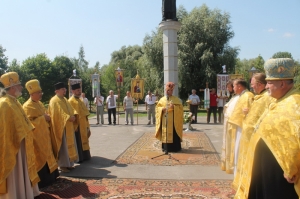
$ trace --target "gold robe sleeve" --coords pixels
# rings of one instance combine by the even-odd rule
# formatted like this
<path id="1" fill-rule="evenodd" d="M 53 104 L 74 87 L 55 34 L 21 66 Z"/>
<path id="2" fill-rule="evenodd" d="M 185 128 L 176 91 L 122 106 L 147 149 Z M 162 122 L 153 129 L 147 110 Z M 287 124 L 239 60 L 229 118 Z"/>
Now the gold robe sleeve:
<path id="1" fill-rule="evenodd" d="M 29 177 L 33 186 L 39 182 L 39 179 L 35 164 L 35 159 L 33 143 L 33 137 L 32 130 L 35 129 L 27 117 L 21 105 L 17 100 L 13 98 L 8 96 L 0 97 L 0 162 L 0 184 L 1 190 L 6 192 L 6 179 L 12 171 L 15 166 L 16 162 L 16 156 L 20 148 L 20 145 L 23 139 L 25 139 L 26 155 L 27 164 Z"/>
<path id="2" fill-rule="evenodd" d="M 32 123 L 35 127 L 33 131 L 33 138 L 34 150 L 36 158 L 36 163 L 37 171 L 41 170 L 47 161 L 50 172 L 51 173 L 58 168 L 57 164 L 53 154 L 51 142 L 50 132 L 49 128 L 50 128 L 49 124 L 46 120 L 44 116 L 46 110 L 41 102 L 35 102 L 30 99 L 24 103 L 23 108 L 26 114 Z"/>
<path id="3" fill-rule="evenodd" d="M 66 133 L 66 139 L 68 147 L 68 152 L 70 160 L 70 161 L 74 161 L 78 158 L 77 156 L 74 139 L 74 134 L 75 130 L 74 129 L 73 122 L 68 121 L 70 117 L 74 115 L 74 111 L 67 99 L 63 97 L 61 97 L 55 96 L 51 98 L 48 111 L 50 115 L 51 119 L 51 134 L 52 146 L 55 158 L 57 159 L 58 158 L 58 154 L 61 146 L 63 134 L 64 130 Z"/>
<path id="4" fill-rule="evenodd" d="M 79 127 L 80 132 L 80 136 L 81 138 L 83 151 L 89 150 L 90 149 L 88 137 L 89 126 L 88 115 L 90 114 L 84 103 L 78 97 L 78 99 L 73 96 L 69 99 L 69 101 L 71 105 L 74 109 L 77 114 L 76 115 L 76 122 L 74 122 L 74 128 L 76 131 Z"/>

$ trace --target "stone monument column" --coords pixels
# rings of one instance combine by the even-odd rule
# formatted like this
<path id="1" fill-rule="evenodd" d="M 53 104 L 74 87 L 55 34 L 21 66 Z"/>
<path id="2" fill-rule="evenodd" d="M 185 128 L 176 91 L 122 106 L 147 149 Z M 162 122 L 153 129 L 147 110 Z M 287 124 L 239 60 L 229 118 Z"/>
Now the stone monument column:
<path id="1" fill-rule="evenodd" d="M 165 20 L 167 21 L 162 21 L 159 25 L 160 28 L 163 32 L 163 44 L 164 66 L 164 88 L 167 82 L 174 82 L 176 86 L 173 92 L 173 95 L 178 97 L 178 56 L 177 37 L 177 33 L 181 26 L 181 25 L 182 24 L 177 21 L 169 20 Z M 164 89 L 164 95 L 167 93 Z"/>

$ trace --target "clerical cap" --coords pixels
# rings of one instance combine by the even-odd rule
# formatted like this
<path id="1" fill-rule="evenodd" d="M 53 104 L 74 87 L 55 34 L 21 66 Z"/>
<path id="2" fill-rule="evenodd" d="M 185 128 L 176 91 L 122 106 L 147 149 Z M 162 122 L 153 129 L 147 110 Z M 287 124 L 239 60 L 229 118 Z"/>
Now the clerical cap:
<path id="1" fill-rule="evenodd" d="M 36 79 L 35 79 L 28 81 L 25 85 L 25 86 L 29 93 L 30 94 L 37 92 L 42 90 L 40 86 L 40 84 L 38 80 Z"/>
<path id="2" fill-rule="evenodd" d="M 175 85 L 173 82 L 168 82 L 166 85 L 166 91 L 172 90 L 173 92 Z"/>
<path id="3" fill-rule="evenodd" d="M 81 88 L 80 85 L 80 83 L 75 84 L 71 85 L 72 90 L 75 90 Z"/>
<path id="4" fill-rule="evenodd" d="M 265 62 L 264 67 L 266 75 L 266 80 L 274 80 L 289 79 L 293 79 L 295 74 L 294 61 L 290 58 L 277 58 L 275 59 L 269 59 L 269 60 Z"/>
<path id="5" fill-rule="evenodd" d="M 21 82 L 19 80 L 19 75 L 15 72 L 9 72 L 4 74 L 0 77 L 1 84 L 2 83 L 4 87 L 4 88 L 8 88 L 13 86 L 21 84 Z"/>
<path id="6" fill-rule="evenodd" d="M 57 90 L 58 90 L 62 88 L 65 88 L 65 86 L 63 82 L 59 82 L 54 85 L 56 91 Z"/>

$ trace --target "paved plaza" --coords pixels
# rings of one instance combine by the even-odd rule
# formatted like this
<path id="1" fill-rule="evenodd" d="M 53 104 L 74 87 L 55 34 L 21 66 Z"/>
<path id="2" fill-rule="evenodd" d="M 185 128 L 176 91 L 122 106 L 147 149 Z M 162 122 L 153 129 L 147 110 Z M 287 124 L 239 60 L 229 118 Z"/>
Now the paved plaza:
<path id="1" fill-rule="evenodd" d="M 155 125 L 147 125 L 147 117 L 139 117 L 137 122 L 137 118 L 134 118 L 135 124 L 133 125 L 125 125 L 124 117 L 117 119 L 117 125 L 107 125 L 107 114 L 105 114 L 105 125 L 96 125 L 96 117 L 90 118 L 91 129 L 90 148 L 92 159 L 75 166 L 77 167 L 69 173 L 60 173 L 64 176 L 79 178 L 124 178 L 147 179 L 160 179 L 187 180 L 210 179 L 233 179 L 233 175 L 227 174 L 221 170 L 219 166 L 183 165 L 169 166 L 140 165 L 116 164 L 112 163 L 120 155 L 146 132 L 151 132 L 155 133 Z M 219 124 L 207 124 L 204 116 L 198 116 L 198 124 L 192 124 L 196 131 L 200 131 L 206 133 L 219 155 L 221 154 L 223 125 Z M 168 158 L 167 154 L 165 157 Z"/>

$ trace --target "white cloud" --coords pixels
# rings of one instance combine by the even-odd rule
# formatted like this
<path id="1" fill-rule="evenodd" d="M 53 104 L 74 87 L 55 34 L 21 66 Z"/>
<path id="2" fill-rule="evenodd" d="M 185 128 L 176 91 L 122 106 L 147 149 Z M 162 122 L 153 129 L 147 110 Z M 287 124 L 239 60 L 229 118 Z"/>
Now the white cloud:
<path id="1" fill-rule="evenodd" d="M 295 36 L 294 35 L 294 34 L 287 32 L 285 33 L 284 33 L 283 37 L 288 38 Z"/>
<path id="2" fill-rule="evenodd" d="M 271 28 L 270 29 L 269 27 L 268 32 L 275 32 L 275 29 Z"/>

